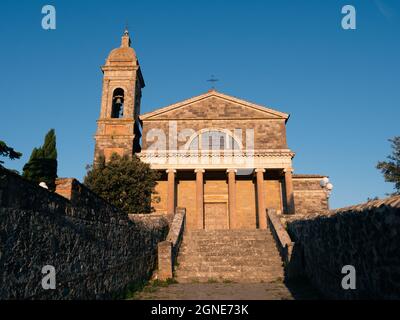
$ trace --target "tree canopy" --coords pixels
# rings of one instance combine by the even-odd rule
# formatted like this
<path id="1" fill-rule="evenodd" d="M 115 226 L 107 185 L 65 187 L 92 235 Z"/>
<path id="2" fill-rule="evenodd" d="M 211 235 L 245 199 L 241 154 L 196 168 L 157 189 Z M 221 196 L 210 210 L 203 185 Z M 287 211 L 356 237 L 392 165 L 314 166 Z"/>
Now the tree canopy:
<path id="1" fill-rule="evenodd" d="M 153 211 L 152 204 L 152 195 L 155 191 L 156 181 L 159 177 L 158 172 L 151 169 L 149 165 L 143 162 L 135 155 L 131 158 L 127 156 L 122 157 L 114 153 L 107 163 L 104 158 L 99 159 L 98 163 L 94 166 L 89 166 L 84 182 L 87 187 L 100 196 L 122 210 L 128 213 L 149 213 Z"/>
<path id="2" fill-rule="evenodd" d="M 394 188 L 397 190 L 392 195 L 400 195 L 400 136 L 398 136 L 388 140 L 391 142 L 392 150 L 392 154 L 387 157 L 388 161 L 384 161 L 378 162 L 377 167 L 382 173 L 384 175 L 385 181 L 395 184 Z"/>
<path id="3" fill-rule="evenodd" d="M 12 160 L 17 159 L 19 159 L 22 155 L 22 153 L 16 151 L 11 147 L 8 146 L 5 142 L 0 140 L 0 156 L 5 157 L 7 157 Z M 0 166 L 5 162 L 0 160 Z"/>

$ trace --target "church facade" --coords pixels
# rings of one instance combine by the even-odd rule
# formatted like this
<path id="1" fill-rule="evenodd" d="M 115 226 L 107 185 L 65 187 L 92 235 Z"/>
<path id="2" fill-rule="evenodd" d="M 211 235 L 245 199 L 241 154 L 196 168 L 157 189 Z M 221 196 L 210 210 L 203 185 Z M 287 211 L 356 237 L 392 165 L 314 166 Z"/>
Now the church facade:
<path id="1" fill-rule="evenodd" d="M 121 47 L 111 51 L 102 69 L 104 74 L 100 116 L 97 122 L 97 131 L 95 137 L 95 162 L 101 155 L 108 159 L 114 153 L 131 156 L 135 154 L 154 169 L 159 171 L 161 177 L 157 184 L 153 207 L 157 213 L 173 214 L 177 206 L 186 208 L 186 228 L 190 230 L 201 229 L 243 229 L 266 228 L 265 209 L 274 208 L 281 214 L 303 214 L 328 210 L 329 192 L 319 184 L 327 176 L 294 174 L 292 163 L 295 153 L 287 146 L 286 125 L 289 119 L 288 114 L 212 90 L 189 99 L 144 114 L 140 112 L 141 95 L 145 84 L 138 60 L 127 30 L 122 37 Z"/>

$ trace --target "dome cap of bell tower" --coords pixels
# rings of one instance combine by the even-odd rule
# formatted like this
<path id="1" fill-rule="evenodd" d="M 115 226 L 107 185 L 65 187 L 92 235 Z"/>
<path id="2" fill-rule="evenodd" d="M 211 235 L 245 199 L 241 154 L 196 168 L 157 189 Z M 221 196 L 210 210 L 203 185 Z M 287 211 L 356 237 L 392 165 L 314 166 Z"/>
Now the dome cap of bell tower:
<path id="1" fill-rule="evenodd" d="M 134 66 L 138 65 L 137 57 L 135 52 L 131 45 L 131 40 L 129 32 L 126 28 L 121 39 L 121 46 L 111 51 L 106 61 L 106 66 Z"/>

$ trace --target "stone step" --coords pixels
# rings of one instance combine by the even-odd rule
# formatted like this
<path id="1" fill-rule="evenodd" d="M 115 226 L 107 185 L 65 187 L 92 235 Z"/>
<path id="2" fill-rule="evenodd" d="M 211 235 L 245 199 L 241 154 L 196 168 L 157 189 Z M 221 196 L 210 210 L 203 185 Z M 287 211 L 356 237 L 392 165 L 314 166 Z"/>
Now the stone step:
<path id="1" fill-rule="evenodd" d="M 197 273 L 206 272 L 213 272 L 222 274 L 231 273 L 239 273 L 248 275 L 257 274 L 261 275 L 266 274 L 282 274 L 283 272 L 281 267 L 267 268 L 258 268 L 254 266 L 216 266 L 212 267 L 202 266 L 190 266 L 188 267 L 182 267 L 177 270 L 178 274 L 181 272 L 187 272 L 191 273 L 192 272 Z"/>
<path id="2" fill-rule="evenodd" d="M 222 242 L 232 242 L 252 241 L 262 240 L 260 241 L 274 242 L 274 240 L 271 236 L 271 238 L 262 236 L 246 237 L 235 237 L 231 236 L 233 237 L 188 237 L 185 239 L 189 242 L 199 241 Z"/>
<path id="3" fill-rule="evenodd" d="M 231 258 L 209 257 L 195 257 L 183 257 L 177 260 L 180 266 L 195 264 L 199 264 L 204 263 L 208 265 L 232 265 L 232 266 L 236 265 L 240 265 L 253 266 L 251 265 L 262 266 L 275 265 L 282 266 L 282 261 L 277 257 L 262 257 L 258 259 L 242 259 L 241 257 L 235 258 Z"/>
<path id="4" fill-rule="evenodd" d="M 272 259 L 270 260 L 264 259 L 258 263 L 254 263 L 253 261 L 237 260 L 233 261 L 221 260 L 205 261 L 198 258 L 197 259 L 189 260 L 178 261 L 179 269 L 185 268 L 193 266 L 203 266 L 207 268 L 217 267 L 222 266 L 227 268 L 238 267 L 265 268 L 263 269 L 274 268 L 282 268 L 283 264 L 282 262 L 276 259 Z"/>
<path id="5" fill-rule="evenodd" d="M 206 235 L 196 235 L 183 236 L 188 240 L 223 240 L 268 240 L 272 241 L 274 240 L 272 236 L 262 235 L 263 234 L 249 235 L 238 235 L 234 234 L 222 236 L 214 235 L 208 235 L 204 234 Z"/>
<path id="6" fill-rule="evenodd" d="M 257 261 L 270 260 L 281 261 L 280 255 L 276 252 L 270 252 L 266 251 L 260 252 L 253 252 L 255 251 L 243 253 L 239 251 L 235 252 L 218 251 L 214 250 L 209 252 L 187 251 L 180 251 L 178 255 L 178 261 L 184 261 L 188 258 L 193 259 L 207 259 L 210 261 L 216 260 L 217 261 L 225 260 L 226 261 L 241 261 L 239 260 L 248 261 Z"/>
<path id="7" fill-rule="evenodd" d="M 283 273 L 283 268 L 280 266 L 261 267 L 257 266 L 235 266 L 217 265 L 213 266 L 201 265 L 190 265 L 186 266 L 180 266 L 175 272 L 182 272 L 194 270 L 201 272 L 239 272 L 243 273 L 244 272 L 248 272 L 250 276 L 253 273 L 267 273 L 274 272 Z"/>
<path id="8" fill-rule="evenodd" d="M 279 279 L 273 278 L 250 278 L 246 279 L 234 277 L 226 278 L 193 277 L 183 277 L 175 280 L 179 283 L 208 283 L 212 282 L 223 283 L 225 282 L 230 283 L 228 282 L 237 283 L 267 283 L 271 282 L 282 281 L 279 277 Z"/>
<path id="9" fill-rule="evenodd" d="M 218 235 L 233 234 L 265 234 L 269 235 L 270 233 L 269 229 L 265 230 L 257 229 L 223 229 L 219 230 L 186 230 L 185 235 L 188 234 L 193 234 L 191 235 L 200 234 L 214 234 Z"/>
<path id="10" fill-rule="evenodd" d="M 180 248 L 186 248 L 193 249 L 200 248 L 198 249 L 211 248 L 236 248 L 241 250 L 256 249 L 276 249 L 276 248 L 275 244 L 268 244 L 268 243 L 264 241 L 259 243 L 255 245 L 251 243 L 236 243 L 238 244 L 232 243 L 213 243 L 211 242 L 207 244 L 205 243 L 200 244 L 198 243 L 183 243 Z"/>
<path id="11" fill-rule="evenodd" d="M 268 265 L 259 265 L 242 263 L 238 264 L 231 263 L 220 263 L 217 262 L 213 263 L 202 263 L 180 264 L 178 270 L 194 269 L 199 270 L 218 270 L 222 271 L 227 270 L 240 270 L 247 269 L 268 270 L 278 270 L 282 269 L 282 265 L 277 263 Z"/>
<path id="12" fill-rule="evenodd" d="M 198 273 L 196 274 L 192 273 L 190 274 L 186 274 L 178 275 L 174 278 L 180 283 L 201 282 L 201 283 L 215 281 L 221 282 L 226 281 L 253 283 L 266 282 L 283 281 L 284 277 L 284 274 L 263 274 L 262 276 L 254 275 L 232 274 L 226 274 L 222 275 L 219 273 Z"/>
<path id="13" fill-rule="evenodd" d="M 280 275 L 284 274 L 282 266 L 268 267 L 246 266 L 229 266 L 223 265 L 209 266 L 201 265 L 203 266 L 195 265 L 189 266 L 182 266 L 176 270 L 176 275 L 180 275 L 180 274 L 185 272 L 189 274 L 196 273 L 209 273 L 228 274 L 230 273 L 235 274 L 239 274 L 249 276 L 257 274 L 258 275 L 276 274 Z"/>
<path id="14" fill-rule="evenodd" d="M 222 274 L 218 272 L 208 271 L 210 272 L 189 271 L 187 272 L 183 272 L 175 274 L 175 279 L 180 280 L 178 279 L 191 278 L 200 278 L 211 279 L 209 278 L 218 279 L 234 279 L 238 280 L 242 279 L 244 281 L 251 279 L 263 280 L 267 281 L 273 279 L 283 279 L 285 274 L 276 272 L 264 273 L 259 273 L 247 274 L 239 272 L 226 272 Z"/>
<path id="15" fill-rule="evenodd" d="M 273 276 L 278 277 L 283 275 L 285 273 L 280 269 L 263 270 L 258 270 L 250 268 L 245 268 L 243 267 L 239 269 L 227 269 L 223 268 L 219 269 L 212 268 L 208 269 L 180 269 L 175 272 L 175 276 L 186 276 L 206 274 L 208 275 L 212 274 L 219 277 L 230 276 L 237 276 L 254 277 Z"/>
<path id="16" fill-rule="evenodd" d="M 185 244 L 180 246 L 180 251 L 187 250 L 190 252 L 198 251 L 199 252 L 204 252 L 216 250 L 220 250 L 229 251 L 229 250 L 237 252 L 242 252 L 244 253 L 249 251 L 256 252 L 274 252 L 278 250 L 275 246 L 265 245 L 250 246 L 228 245 L 213 245 L 215 244 L 203 245 Z"/>
<path id="17" fill-rule="evenodd" d="M 279 257 L 279 253 L 272 250 L 264 249 L 255 250 L 255 249 L 250 250 L 246 251 L 235 250 L 234 248 L 216 248 L 208 250 L 204 249 L 202 250 L 196 249 L 186 249 L 180 250 L 179 254 L 182 256 L 220 256 L 218 257 L 224 256 L 228 257 L 235 256 L 241 256 L 247 258 L 253 257 L 268 256 L 272 256 Z"/>
<path id="18" fill-rule="evenodd" d="M 180 248 L 177 261 L 178 265 L 174 273 L 178 282 L 208 282 L 211 280 L 222 280 L 238 282 L 268 282 L 283 279 L 284 275 L 284 271 L 281 259 L 274 240 L 269 230 L 194 230 L 184 234 L 183 241 Z"/>
<path id="19" fill-rule="evenodd" d="M 216 268 L 222 267 L 233 268 L 248 268 L 271 269 L 278 269 L 282 268 L 282 263 L 278 261 L 271 262 L 264 264 L 255 264 L 251 262 L 232 262 L 216 261 L 210 262 L 204 261 L 202 262 L 198 261 L 189 262 L 179 263 L 179 267 L 178 270 L 185 268 L 189 268 L 193 267 L 198 268 L 202 267 L 206 269 L 217 267 Z"/>
<path id="20" fill-rule="evenodd" d="M 186 238 L 185 243 L 191 245 L 204 245 L 208 244 L 223 245 L 227 245 L 247 246 L 251 245 L 254 246 L 261 245 L 259 244 L 275 245 L 275 242 L 272 238 L 271 240 L 267 239 L 187 239 Z"/>
<path id="21" fill-rule="evenodd" d="M 232 230 L 228 232 L 213 232 L 209 231 L 193 232 L 187 232 L 183 235 L 187 238 L 193 237 L 202 238 L 206 237 L 211 238 L 215 238 L 217 237 L 222 238 L 227 237 L 225 238 L 234 237 L 232 236 L 241 238 L 246 237 L 272 237 L 272 234 L 267 232 L 253 232 L 249 231 L 247 232 L 243 232 Z"/>
<path id="22" fill-rule="evenodd" d="M 185 244 L 190 245 L 204 245 L 208 244 L 223 245 L 228 246 L 232 245 L 243 246 L 247 246 L 251 245 L 255 246 L 263 244 L 268 246 L 269 245 L 275 245 L 275 241 L 272 239 L 273 240 L 263 239 L 234 239 L 230 240 L 222 239 L 185 239 Z"/>
<path id="23" fill-rule="evenodd" d="M 187 240 L 186 242 L 187 244 L 196 245 L 212 245 L 233 246 L 231 245 L 240 246 L 257 246 L 261 245 L 270 244 L 271 245 L 275 243 L 273 240 L 269 241 L 265 239 L 238 239 L 227 241 L 226 241 L 222 239 L 214 239 L 216 240 L 210 239 L 204 239 L 200 240 L 192 240 L 194 241 Z"/>
<path id="24" fill-rule="evenodd" d="M 193 267 L 180 268 L 176 271 L 176 275 L 180 275 L 183 273 L 187 273 L 188 275 L 196 273 L 217 273 L 221 275 L 232 274 L 239 274 L 242 276 L 248 276 L 257 275 L 262 277 L 263 275 L 268 274 L 281 275 L 283 274 L 282 267 L 278 268 L 279 267 L 271 268 L 262 268 L 241 266 L 235 267 L 228 267 L 223 266 L 217 267 L 209 267 L 191 266 Z"/>
<path id="25" fill-rule="evenodd" d="M 239 246 L 242 245 L 254 245 L 256 246 L 262 244 L 262 243 L 268 245 L 275 245 L 275 241 L 273 240 L 261 239 L 237 239 L 233 240 L 217 239 L 203 239 L 199 240 L 199 239 L 194 240 L 186 239 L 184 244 L 195 245 L 215 244 L 218 245 L 226 245 L 226 246 L 234 244 Z"/>
<path id="26" fill-rule="evenodd" d="M 261 239 L 207 239 L 186 239 L 185 244 L 190 245 L 210 245 L 210 244 L 230 246 L 234 245 L 237 246 L 258 246 L 262 244 L 265 246 L 266 245 L 275 245 L 275 240 Z"/>
<path id="27" fill-rule="evenodd" d="M 236 257 L 232 255 L 232 256 L 228 257 L 223 254 L 219 255 L 214 253 L 207 254 L 200 254 L 182 255 L 178 256 L 177 262 L 180 264 L 188 262 L 189 263 L 199 263 L 203 261 L 208 263 L 217 262 L 227 262 L 236 263 L 245 262 L 252 263 L 254 262 L 260 264 L 270 264 L 277 263 L 281 264 L 282 262 L 280 256 L 276 255 L 263 255 L 255 256 L 251 255 L 245 256 L 241 255 Z"/>
<path id="28" fill-rule="evenodd" d="M 248 252 L 244 253 L 239 251 L 235 252 L 218 251 L 214 250 L 209 252 L 189 251 L 180 251 L 177 260 L 179 261 L 183 261 L 187 258 L 194 259 L 207 259 L 210 261 L 214 260 L 219 261 L 223 260 L 230 261 L 230 260 L 237 261 L 243 260 L 246 261 L 255 261 L 269 260 L 282 261 L 280 256 L 277 252 L 261 251 L 257 252 L 253 251 L 248 253 Z"/>
<path id="29" fill-rule="evenodd" d="M 211 248 L 187 247 L 182 248 L 178 251 L 182 254 L 199 254 L 216 253 L 218 254 L 223 253 L 235 255 L 235 256 L 243 254 L 244 256 L 253 255 L 258 255 L 273 254 L 275 253 L 279 255 L 278 251 L 274 248 L 250 248 L 246 249 L 242 248 L 237 248 L 233 246 L 231 247 L 209 247 Z"/>

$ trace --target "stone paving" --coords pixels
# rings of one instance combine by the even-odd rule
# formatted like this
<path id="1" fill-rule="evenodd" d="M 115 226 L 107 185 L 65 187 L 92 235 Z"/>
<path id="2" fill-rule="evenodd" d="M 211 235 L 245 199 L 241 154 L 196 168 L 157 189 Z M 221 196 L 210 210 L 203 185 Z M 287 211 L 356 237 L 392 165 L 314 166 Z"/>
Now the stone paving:
<path id="1" fill-rule="evenodd" d="M 287 285 L 280 281 L 266 283 L 183 283 L 173 284 L 166 286 L 156 286 L 148 285 L 140 292 L 135 295 L 134 299 L 145 300 L 312 300 L 321 299 L 321 297 L 311 286 L 306 283 L 299 283 Z"/>

